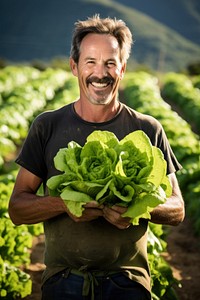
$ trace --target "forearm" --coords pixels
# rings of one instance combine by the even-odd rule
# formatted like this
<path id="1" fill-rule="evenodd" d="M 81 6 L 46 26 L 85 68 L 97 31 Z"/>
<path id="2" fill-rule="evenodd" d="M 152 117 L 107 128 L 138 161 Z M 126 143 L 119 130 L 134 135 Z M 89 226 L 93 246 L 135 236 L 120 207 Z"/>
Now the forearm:
<path id="1" fill-rule="evenodd" d="M 57 197 L 43 196 L 39 196 L 32 194 L 26 193 L 22 193 L 17 197 L 12 197 L 9 206 L 9 214 L 11 219 L 13 223 L 17 225 L 26 224 L 32 224 L 39 223 L 63 213 L 66 212 L 64 204 L 61 198 Z"/>
<path id="2" fill-rule="evenodd" d="M 178 196 L 173 196 L 168 199 L 167 199 L 166 203 L 158 206 L 151 212 L 151 219 L 150 221 L 154 223 L 166 225 L 172 225 L 176 226 L 177 225 L 183 221 L 185 215 L 184 202 L 179 198 L 176 197 Z"/>
<path id="3" fill-rule="evenodd" d="M 172 193 L 171 197 L 167 199 L 165 203 L 156 207 L 151 213 L 151 222 L 166 225 L 177 225 L 182 222 L 185 216 L 185 211 L 184 202 L 178 183 L 177 179 L 174 173 L 173 173 L 169 175 L 169 177 L 172 187 Z"/>

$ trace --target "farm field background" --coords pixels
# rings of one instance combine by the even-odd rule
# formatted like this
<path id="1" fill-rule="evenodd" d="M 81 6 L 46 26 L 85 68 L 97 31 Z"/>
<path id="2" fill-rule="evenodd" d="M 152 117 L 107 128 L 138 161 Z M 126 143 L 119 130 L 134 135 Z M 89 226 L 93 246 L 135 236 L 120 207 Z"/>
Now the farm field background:
<path id="1" fill-rule="evenodd" d="M 152 275 L 153 299 L 173 299 L 197 299 L 200 294 L 198 284 L 200 277 L 199 270 L 195 267 L 200 265 L 200 156 L 199 130 L 200 126 L 200 76 L 192 76 L 175 73 L 168 73 L 160 75 L 151 74 L 143 71 L 127 73 L 121 85 L 120 100 L 138 111 L 151 115 L 157 118 L 163 126 L 175 153 L 183 168 L 178 174 L 178 178 L 185 201 L 186 207 L 186 220 L 177 228 L 155 225 L 150 225 L 148 249 L 149 258 Z M 0 272 L 0 299 L 18 299 L 23 298 L 35 300 L 40 286 L 39 278 L 43 267 L 42 256 L 44 244 L 42 224 L 15 227 L 10 220 L 7 211 L 8 202 L 17 172 L 17 167 L 14 162 L 17 153 L 20 149 L 32 121 L 34 117 L 45 110 L 56 109 L 73 101 L 78 97 L 78 91 L 76 79 L 71 74 L 62 69 L 48 68 L 42 71 L 30 66 L 18 66 L 10 65 L 0 70 L 0 196 L 1 200 L 0 211 Z M 178 261 L 182 265 L 177 265 Z"/>

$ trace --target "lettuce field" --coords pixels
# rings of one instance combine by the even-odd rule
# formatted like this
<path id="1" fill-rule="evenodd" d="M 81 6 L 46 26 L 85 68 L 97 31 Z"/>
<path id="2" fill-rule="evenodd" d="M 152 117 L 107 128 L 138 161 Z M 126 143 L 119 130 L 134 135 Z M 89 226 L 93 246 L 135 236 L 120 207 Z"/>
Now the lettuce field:
<path id="1" fill-rule="evenodd" d="M 32 248 L 33 238 L 42 234 L 43 230 L 42 224 L 14 226 L 8 216 L 8 203 L 18 168 L 14 160 L 27 134 L 30 124 L 35 116 L 45 110 L 56 109 L 73 101 L 78 97 L 78 88 L 76 80 L 71 74 L 61 69 L 46 68 L 43 72 L 29 66 L 16 66 L 10 65 L 0 70 L 0 205 L 0 298 L 5 300 L 12 299 L 22 299 L 31 294 L 32 286 L 32 279 L 26 271 L 26 267 L 30 264 L 30 249 Z M 163 126 L 174 151 L 183 168 L 177 175 L 182 192 L 185 200 L 186 212 L 187 217 L 191 219 L 193 231 L 196 236 L 200 238 L 200 141 L 199 137 L 200 131 L 200 76 L 192 77 L 176 73 L 167 73 L 159 77 L 145 72 L 127 73 L 121 85 L 120 100 L 140 112 L 151 115 L 158 119 Z M 152 278 L 152 299 L 172 300 L 179 299 L 173 287 L 180 284 L 174 277 L 171 267 L 161 254 L 167 250 L 167 231 L 165 227 L 160 225 L 150 224 L 149 229 L 148 252 Z"/>

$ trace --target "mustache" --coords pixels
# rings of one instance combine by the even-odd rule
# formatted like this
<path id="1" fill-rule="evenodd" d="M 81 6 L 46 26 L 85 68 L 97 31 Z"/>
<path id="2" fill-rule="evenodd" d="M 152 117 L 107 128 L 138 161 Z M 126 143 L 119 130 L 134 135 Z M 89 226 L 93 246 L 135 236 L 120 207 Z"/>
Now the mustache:
<path id="1" fill-rule="evenodd" d="M 106 83 L 113 83 L 114 81 L 113 77 L 111 76 L 104 76 L 103 78 L 99 78 L 95 76 L 92 76 L 88 78 L 86 82 L 87 82 L 87 84 L 94 82 L 103 84 Z"/>

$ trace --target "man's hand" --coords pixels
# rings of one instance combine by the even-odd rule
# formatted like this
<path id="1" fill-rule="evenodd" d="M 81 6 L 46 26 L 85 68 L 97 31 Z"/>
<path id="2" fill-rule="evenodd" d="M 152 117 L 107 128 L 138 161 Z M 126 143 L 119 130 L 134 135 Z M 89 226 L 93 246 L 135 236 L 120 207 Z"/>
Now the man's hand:
<path id="1" fill-rule="evenodd" d="M 126 212 L 127 210 L 127 208 L 115 205 L 111 207 L 105 206 L 103 209 L 103 215 L 106 220 L 115 226 L 120 229 L 126 229 L 131 225 L 130 220 L 131 222 L 131 219 L 127 217 L 122 217 L 122 214 Z"/>
<path id="2" fill-rule="evenodd" d="M 82 214 L 82 216 L 78 217 L 70 213 L 68 209 L 67 212 L 71 219 L 76 222 L 80 222 L 91 221 L 98 218 L 99 217 L 103 216 L 103 205 L 99 205 L 96 201 L 90 201 L 92 202 L 88 202 L 85 206 L 84 204 L 84 210 Z"/>
<path id="3" fill-rule="evenodd" d="M 99 217 L 103 217 L 110 223 L 120 229 L 126 229 L 131 225 L 130 220 L 132 219 L 125 217 L 120 216 L 125 212 L 126 212 L 127 208 L 115 205 L 115 206 L 110 207 L 102 205 L 99 205 L 96 201 L 92 201 L 83 206 L 85 208 L 82 214 L 82 216 L 78 217 L 72 214 L 71 214 L 69 210 L 67 210 L 67 212 L 71 219 L 76 222 L 82 222 L 91 221 L 98 218 Z"/>

